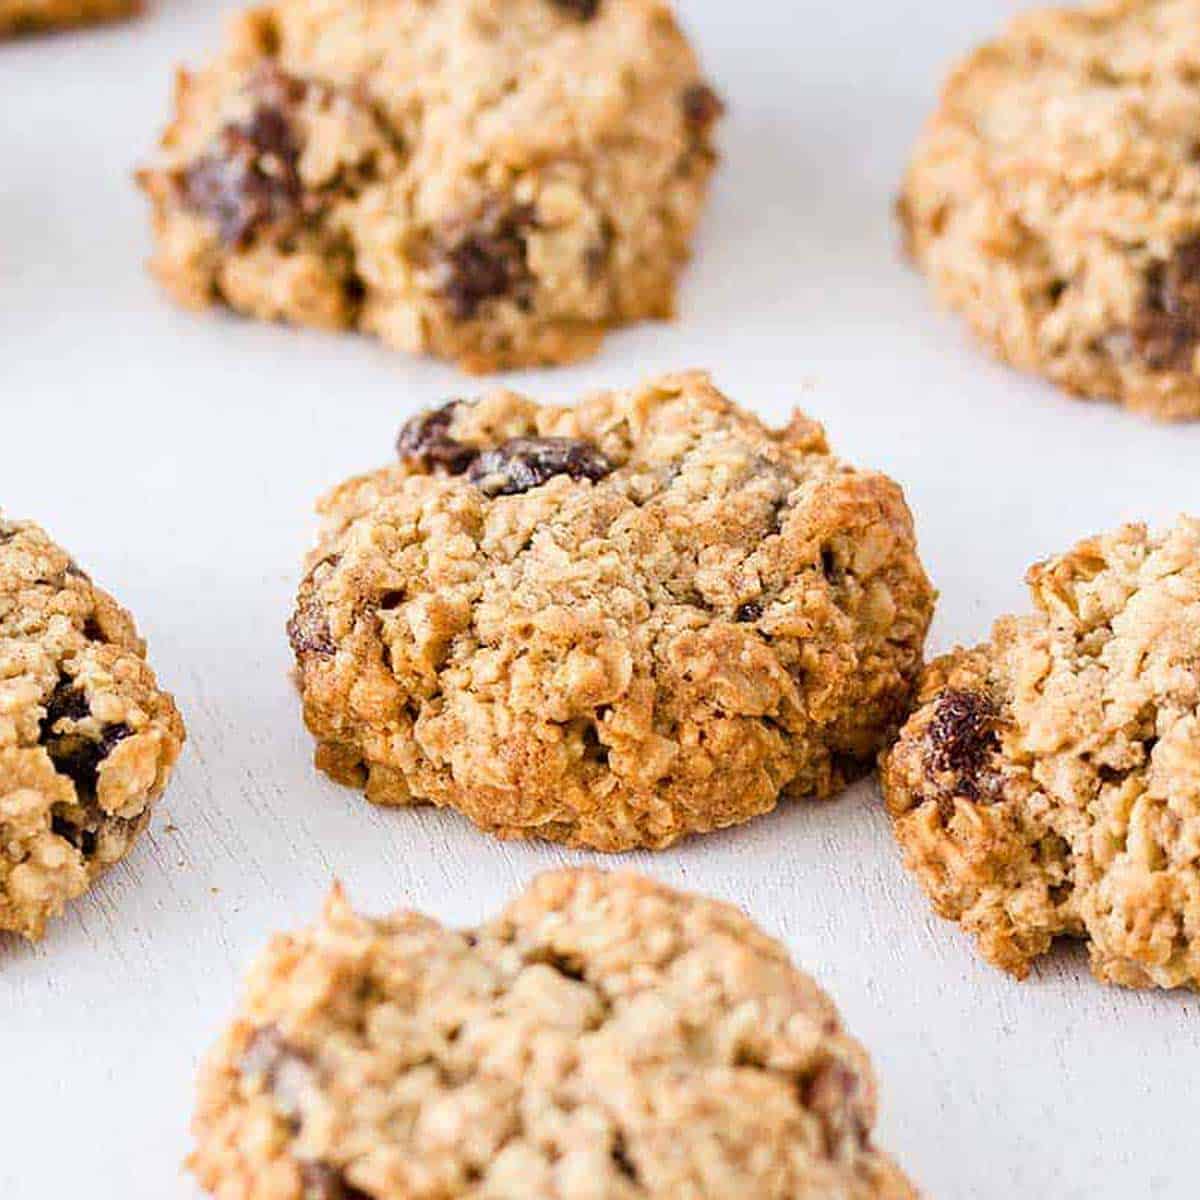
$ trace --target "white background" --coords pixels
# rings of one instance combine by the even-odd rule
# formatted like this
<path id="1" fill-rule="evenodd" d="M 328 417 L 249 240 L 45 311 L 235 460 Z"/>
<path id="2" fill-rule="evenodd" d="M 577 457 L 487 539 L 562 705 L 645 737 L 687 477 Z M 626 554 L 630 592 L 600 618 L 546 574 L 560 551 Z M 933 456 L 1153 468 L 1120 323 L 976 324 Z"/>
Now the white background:
<path id="1" fill-rule="evenodd" d="M 182 1173 L 196 1061 L 230 1011 L 240 973 L 271 931 L 310 920 L 335 874 L 366 910 L 415 905 L 456 924 L 478 921 L 538 870 L 583 858 L 549 845 L 500 844 L 448 813 L 377 810 L 314 773 L 291 684 L 284 628 L 317 493 L 344 476 L 387 460 L 398 424 L 415 409 L 480 385 L 441 365 L 404 359 L 367 342 L 175 312 L 145 277 L 146 217 L 129 172 L 149 152 L 165 113 L 172 64 L 197 60 L 218 38 L 220 2 L 163 0 L 139 25 L 0 46 L 0 500 L 11 515 L 37 518 L 138 617 L 163 684 L 176 693 L 190 733 L 184 757 L 143 843 L 35 947 L 0 936 L 0 1196 L 12 1200 L 87 1194 L 131 1200 L 195 1196 Z M 727 156 L 676 321 L 611 336 L 598 358 L 576 369 L 513 376 L 536 397 L 565 401 L 596 385 L 623 385 L 671 367 L 709 366 L 732 397 L 779 422 L 797 402 L 823 421 L 846 457 L 891 471 L 908 489 L 928 567 L 942 593 L 932 649 L 982 637 L 994 615 L 1023 603 L 1022 575 L 1029 562 L 1125 519 L 1163 520 L 1199 503 L 1200 427 L 1159 427 L 1113 408 L 1073 402 L 976 354 L 956 320 L 938 314 L 897 253 L 889 206 L 909 147 L 945 64 L 1011 10 L 999 1 L 683 0 L 684 17 L 731 109 L 722 134 Z M 984 965 L 957 929 L 934 918 L 899 862 L 873 782 L 823 806 L 791 806 L 746 827 L 625 862 L 669 882 L 740 902 L 824 982 L 874 1056 L 882 1087 L 881 1138 L 932 1197 L 1195 1197 L 1194 1147 L 1200 1099 L 1199 1001 L 1184 994 L 1129 994 L 1094 983 L 1079 948 L 1065 948 L 1020 985 Z"/>

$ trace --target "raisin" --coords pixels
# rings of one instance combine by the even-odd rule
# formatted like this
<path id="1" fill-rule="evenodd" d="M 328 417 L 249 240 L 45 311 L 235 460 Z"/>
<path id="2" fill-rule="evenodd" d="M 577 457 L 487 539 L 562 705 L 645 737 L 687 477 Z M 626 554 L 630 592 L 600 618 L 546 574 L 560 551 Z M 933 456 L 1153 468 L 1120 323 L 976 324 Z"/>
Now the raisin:
<path id="1" fill-rule="evenodd" d="M 108 757 L 115 745 L 132 735 L 133 731 L 123 722 L 105 727 L 103 732 L 101 745 L 103 758 Z"/>
<path id="2" fill-rule="evenodd" d="M 86 696 L 76 685 L 74 680 L 62 676 L 46 705 L 46 714 L 41 723 L 41 738 L 43 742 L 54 734 L 54 728 L 60 720 L 81 721 L 90 716 L 90 710 Z"/>
<path id="3" fill-rule="evenodd" d="M 246 120 L 225 125 L 215 139 L 212 148 L 183 171 L 181 181 L 185 204 L 216 221 L 220 237 L 227 245 L 243 247 L 265 226 L 290 223 L 302 212 L 303 188 L 298 169 L 300 149 L 284 106 L 297 82 L 281 79 L 261 85 L 260 93 L 264 98 Z"/>
<path id="4" fill-rule="evenodd" d="M 132 735 L 132 731 L 126 724 L 120 723 L 105 727 L 98 742 L 75 735 L 61 737 L 48 743 L 46 749 L 57 771 L 71 779 L 79 796 L 84 799 L 95 797 L 100 767 L 118 743 Z"/>
<path id="5" fill-rule="evenodd" d="M 763 609 L 760 603 L 754 602 L 750 602 L 740 605 L 736 611 L 735 617 L 738 622 L 754 622 L 760 619 L 763 614 Z"/>
<path id="6" fill-rule="evenodd" d="M 533 209 L 527 205 L 506 209 L 493 205 L 469 228 L 453 237 L 440 251 L 441 292 L 454 319 L 462 321 L 474 318 L 483 302 L 506 296 L 524 307 L 528 303 L 533 281 L 526 260 L 526 234 L 535 219 Z"/>
<path id="7" fill-rule="evenodd" d="M 599 8 L 600 0 L 549 0 L 554 6 L 564 12 L 577 18 L 581 21 L 588 21 L 594 18 Z"/>
<path id="8" fill-rule="evenodd" d="M 440 467 L 451 474 L 462 474 L 479 454 L 477 450 L 449 436 L 448 431 L 453 421 L 454 413 L 460 401 L 449 402 L 438 409 L 418 414 L 403 425 L 396 442 L 397 453 L 402 458 L 417 463 L 429 471 Z"/>
<path id="9" fill-rule="evenodd" d="M 958 794 L 972 800 L 981 799 L 981 787 L 989 759 L 999 747 L 996 723 L 997 714 L 991 701 L 980 693 L 948 688 L 938 696 L 928 730 L 927 767 L 936 772 L 953 774 L 956 778 L 955 787 Z"/>
<path id="10" fill-rule="evenodd" d="M 686 88 L 682 95 L 682 105 L 685 118 L 689 124 L 704 131 L 725 113 L 725 106 L 720 97 L 712 87 L 700 81 Z"/>
<path id="11" fill-rule="evenodd" d="M 288 638 L 294 653 L 299 660 L 309 653 L 327 657 L 333 656 L 336 652 L 326 612 L 314 595 L 303 588 L 296 608 L 287 625 Z"/>
<path id="12" fill-rule="evenodd" d="M 55 814 L 51 820 L 51 832 L 68 842 L 78 850 L 86 860 L 94 855 L 98 845 L 98 833 L 96 828 L 89 828 L 61 815 Z M 84 819 L 97 826 L 104 820 L 98 810 L 94 812 L 88 811 Z"/>
<path id="13" fill-rule="evenodd" d="M 1179 245 L 1168 261 L 1155 264 L 1148 273 L 1142 303 L 1134 319 L 1130 333 L 1133 351 L 1153 370 L 1192 371 L 1196 347 L 1200 342 L 1200 236 Z"/>
<path id="14" fill-rule="evenodd" d="M 585 478 L 595 481 L 601 479 L 611 472 L 613 467 L 606 457 L 590 443 L 579 439 L 560 437 L 521 437 L 511 439 L 496 448 L 482 452 L 470 467 L 467 478 L 489 496 L 521 494 L 541 485 L 554 476 L 565 474 L 576 480 Z"/>

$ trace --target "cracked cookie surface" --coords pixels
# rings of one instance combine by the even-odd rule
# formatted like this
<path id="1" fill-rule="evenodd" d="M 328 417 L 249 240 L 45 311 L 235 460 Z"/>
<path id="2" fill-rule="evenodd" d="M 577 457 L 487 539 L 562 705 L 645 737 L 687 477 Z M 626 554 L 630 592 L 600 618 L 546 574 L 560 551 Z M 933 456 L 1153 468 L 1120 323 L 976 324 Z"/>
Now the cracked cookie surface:
<path id="1" fill-rule="evenodd" d="M 94 584 L 75 562 L 36 525 L 0 518 L 0 929 L 40 938 L 46 921 L 83 892 L 103 869 L 124 857 L 149 820 L 151 806 L 162 791 L 183 741 L 183 725 L 170 696 L 159 690 L 130 615 Z"/>
<path id="2" fill-rule="evenodd" d="M 1005 34 L 968 57 L 952 74 L 918 145 L 903 188 L 900 210 L 909 249 L 944 304 L 963 313 L 979 337 L 1002 358 L 1086 397 L 1112 399 L 1164 419 L 1200 418 L 1200 87 L 1200 7 L 1195 0 L 1116 0 L 1080 9 L 1035 11 L 1018 16 Z"/>
<path id="3" fill-rule="evenodd" d="M 670 890 L 633 875 L 567 870 L 540 877 L 496 919 L 471 932 L 455 932 L 416 912 L 372 920 L 355 914 L 336 891 L 316 926 L 275 938 L 251 972 L 238 1015 L 202 1067 L 191 1165 L 203 1185 L 219 1198 L 255 1196 L 258 1200 L 615 1200 L 691 1197 L 695 1200 L 903 1200 L 917 1195 L 889 1158 L 872 1146 L 876 1087 L 864 1050 L 844 1032 L 833 1004 L 814 982 L 792 965 L 786 951 L 734 907 Z"/>
<path id="4" fill-rule="evenodd" d="M 132 16 L 142 10 L 142 0 L 0 0 L 0 36 L 107 21 Z"/>
<path id="5" fill-rule="evenodd" d="M 665 846 L 685 835 L 728 826 L 772 809 L 780 798 L 826 798 L 866 771 L 887 736 L 906 715 L 934 598 L 917 554 L 911 518 L 898 485 L 880 474 L 853 469 L 830 454 L 821 428 L 798 413 L 786 430 L 771 430 L 723 396 L 704 374 L 692 373 L 586 398 L 575 408 L 543 406 L 507 391 L 413 417 L 399 436 L 399 463 L 344 483 L 321 502 L 325 527 L 290 624 L 306 721 L 318 741 L 317 766 L 381 804 L 447 804 L 501 836 L 537 836 L 605 850 Z"/>
<path id="6" fill-rule="evenodd" d="M 606 327 L 671 315 L 676 278 L 686 258 L 716 158 L 711 136 L 722 106 L 663 0 L 442 0 L 437 1 L 279 0 L 235 20 L 224 53 L 200 73 L 180 73 L 173 120 L 164 137 L 161 161 L 141 177 L 152 202 L 156 275 L 177 300 L 193 308 L 219 302 L 257 318 L 368 332 L 397 348 L 453 359 L 472 370 L 572 361 L 595 350 Z"/>
<path id="7" fill-rule="evenodd" d="M 1186 517 L 1160 536 L 1134 525 L 1084 542 L 1029 572 L 1035 615 L 1000 619 L 988 643 L 932 662 L 921 685 L 920 705 L 884 762 L 882 784 L 905 857 L 939 912 L 974 934 L 986 959 L 1021 978 L 1058 937 L 1086 938 L 1094 972 L 1102 980 L 1133 987 L 1200 987 L 1200 521 Z"/>

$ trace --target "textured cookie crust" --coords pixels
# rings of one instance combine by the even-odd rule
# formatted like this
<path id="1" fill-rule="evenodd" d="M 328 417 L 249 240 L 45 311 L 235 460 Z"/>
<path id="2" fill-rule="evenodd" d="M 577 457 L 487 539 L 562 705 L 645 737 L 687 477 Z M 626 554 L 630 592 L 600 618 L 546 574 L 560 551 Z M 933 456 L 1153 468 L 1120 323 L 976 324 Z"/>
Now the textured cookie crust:
<path id="1" fill-rule="evenodd" d="M 401 462 L 347 482 L 322 501 L 326 528 L 290 625 L 307 725 L 318 739 L 317 765 L 380 804 L 449 804 L 501 836 L 538 836 L 605 850 L 665 846 L 684 835 L 727 826 L 772 809 L 779 798 L 825 798 L 862 773 L 907 712 L 934 598 L 917 556 L 911 518 L 898 485 L 880 474 L 854 470 L 829 454 L 821 429 L 798 413 L 787 430 L 771 431 L 695 373 L 664 378 L 639 389 L 593 395 L 574 408 L 541 407 L 508 391 L 413 418 L 400 437 Z"/>
<path id="2" fill-rule="evenodd" d="M 899 204 L 909 247 L 943 303 L 963 313 L 978 335 L 1001 357 L 1085 397 L 1113 399 L 1163 419 L 1200 417 L 1200 85 L 1200 4 L 1195 0 L 1111 0 L 1086 9 L 1036 11 L 1017 17 L 1003 36 L 970 56 L 954 71 L 915 152 Z"/>
<path id="3" fill-rule="evenodd" d="M 668 890 L 636 876 L 566 871 L 541 877 L 496 920 L 471 933 L 454 932 L 415 912 L 374 920 L 356 915 L 336 891 L 318 925 L 294 936 L 277 936 L 253 970 L 237 1019 L 208 1057 L 201 1076 L 192 1166 L 201 1183 L 221 1200 L 533 1200 L 862 1200 L 916 1196 L 892 1162 L 871 1145 L 876 1088 L 865 1052 L 843 1032 L 835 1007 L 815 983 L 792 965 L 784 948 L 730 906 Z"/>
<path id="4" fill-rule="evenodd" d="M 672 314 L 675 278 L 687 257 L 715 159 L 710 135 L 722 108 L 664 0 L 279 0 L 234 21 L 224 54 L 199 74 L 179 74 L 174 118 L 164 137 L 162 163 L 141 177 L 153 205 L 154 272 L 177 301 L 194 308 L 218 301 L 253 317 L 369 332 L 400 349 L 451 358 L 472 370 L 572 361 L 595 350 L 606 327 Z"/>
<path id="5" fill-rule="evenodd" d="M 142 9 L 141 0 L 0 0 L 0 36 L 98 22 L 132 16 Z"/>
<path id="6" fill-rule="evenodd" d="M 159 690 L 131 618 L 35 525 L 0 519 L 0 929 L 40 938 L 45 921 L 59 913 L 66 902 L 82 894 L 101 870 L 124 857 L 149 820 L 151 806 L 161 793 L 183 742 L 184 728 L 170 696 Z"/>
<path id="7" fill-rule="evenodd" d="M 1200 987 L 1200 521 L 1187 517 L 1160 537 L 1136 525 L 1087 541 L 1029 572 L 1035 615 L 1000 619 L 988 644 L 952 654 L 930 665 L 922 684 L 920 705 L 884 764 L 883 785 L 905 857 L 939 912 L 975 934 L 985 958 L 1021 978 L 1058 936 L 1086 937 L 1097 977 L 1130 987 Z"/>

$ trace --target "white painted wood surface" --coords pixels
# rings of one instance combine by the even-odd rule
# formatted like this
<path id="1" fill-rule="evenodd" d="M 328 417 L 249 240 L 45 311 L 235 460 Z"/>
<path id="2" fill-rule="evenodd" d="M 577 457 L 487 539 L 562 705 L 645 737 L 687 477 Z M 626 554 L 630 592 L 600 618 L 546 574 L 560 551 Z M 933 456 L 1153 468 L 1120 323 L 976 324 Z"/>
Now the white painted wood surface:
<path id="1" fill-rule="evenodd" d="M 284 627 L 317 492 L 345 475 L 388 459 L 396 426 L 414 408 L 478 385 L 439 365 L 399 359 L 368 343 L 176 313 L 144 277 L 145 218 L 128 173 L 150 146 L 165 110 L 171 65 L 214 43 L 224 2 L 160 0 L 153 18 L 134 26 L 0 47 L 0 500 L 11 513 L 39 519 L 138 616 L 162 681 L 178 695 L 191 740 L 149 836 L 36 947 L 0 938 L 0 1197 L 24 1200 L 85 1194 L 132 1200 L 195 1196 L 181 1169 L 196 1061 L 230 1010 L 239 974 L 270 931 L 309 920 L 335 875 L 364 909 L 414 905 L 461 924 L 489 913 L 537 870 L 584 858 L 552 846 L 500 844 L 445 813 L 376 810 L 315 774 L 289 680 Z M 824 0 L 683 0 L 683 11 L 728 102 L 727 160 L 675 324 L 616 335 L 597 359 L 576 369 L 514 377 L 537 396 L 561 399 L 683 365 L 709 365 L 736 399 L 779 421 L 796 401 L 824 421 L 845 455 L 889 470 L 905 484 L 942 600 L 932 648 L 981 637 L 993 616 L 1023 602 L 1021 575 L 1031 560 L 1122 520 L 1200 510 L 1200 428 L 1160 428 L 1108 408 L 1082 406 L 977 356 L 955 321 L 933 312 L 921 283 L 899 260 L 889 213 L 894 186 L 943 64 L 1011 9 L 999 0 L 877 1 L 831 6 Z M 1081 951 L 1066 949 L 1020 986 L 984 965 L 956 929 L 935 919 L 901 867 L 872 782 L 825 806 L 790 807 L 744 828 L 625 862 L 672 883 L 736 901 L 782 938 L 831 991 L 879 1067 L 883 1141 L 934 1197 L 1192 1197 L 1199 1191 L 1193 1150 L 1200 1092 L 1197 998 L 1107 990 L 1091 980 Z"/>

